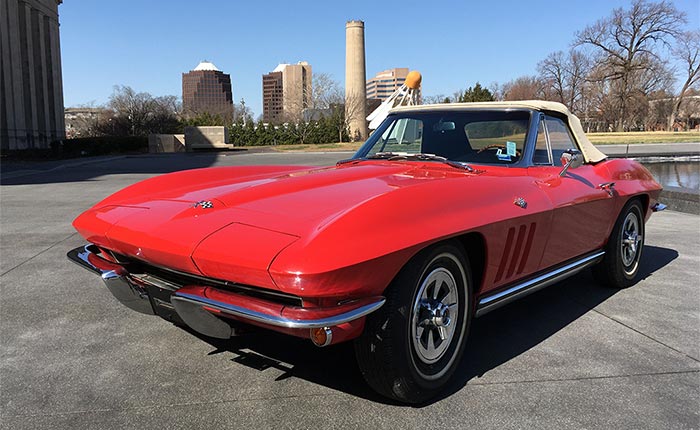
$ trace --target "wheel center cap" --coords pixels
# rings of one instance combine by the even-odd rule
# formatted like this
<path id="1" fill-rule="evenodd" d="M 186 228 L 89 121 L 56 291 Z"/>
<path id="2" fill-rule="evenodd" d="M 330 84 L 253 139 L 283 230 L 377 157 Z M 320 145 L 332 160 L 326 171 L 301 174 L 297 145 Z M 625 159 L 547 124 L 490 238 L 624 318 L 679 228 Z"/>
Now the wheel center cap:
<path id="1" fill-rule="evenodd" d="M 637 244 L 638 238 L 638 234 L 636 233 L 637 232 L 627 233 L 625 242 L 629 245 L 630 248 L 633 252 L 636 251 Z"/>
<path id="2" fill-rule="evenodd" d="M 434 327 L 448 326 L 450 323 L 449 308 L 440 301 L 430 308 L 430 322 Z"/>

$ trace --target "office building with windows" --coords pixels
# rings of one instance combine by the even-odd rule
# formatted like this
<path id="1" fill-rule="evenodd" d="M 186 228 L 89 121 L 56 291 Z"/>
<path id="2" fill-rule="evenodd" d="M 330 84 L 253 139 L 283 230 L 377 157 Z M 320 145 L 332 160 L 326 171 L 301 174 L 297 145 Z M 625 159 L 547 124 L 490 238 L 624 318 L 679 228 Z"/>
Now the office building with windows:
<path id="1" fill-rule="evenodd" d="M 183 111 L 186 116 L 194 116 L 205 113 L 213 115 L 219 115 L 226 120 L 232 120 L 233 112 L 233 95 L 230 75 L 222 72 L 211 62 L 203 61 L 193 70 L 182 75 L 182 93 Z"/>
<path id="2" fill-rule="evenodd" d="M 382 101 L 386 100 L 387 98 L 403 84 L 409 72 L 409 68 L 394 68 L 377 73 L 373 78 L 366 81 L 366 99 L 379 99 Z"/>
<path id="3" fill-rule="evenodd" d="M 301 118 L 304 110 L 312 107 L 312 67 L 306 62 L 300 62 L 296 64 L 279 64 L 273 71 L 262 76 L 263 104 L 263 121 L 269 123 L 279 123 L 297 120 Z"/>

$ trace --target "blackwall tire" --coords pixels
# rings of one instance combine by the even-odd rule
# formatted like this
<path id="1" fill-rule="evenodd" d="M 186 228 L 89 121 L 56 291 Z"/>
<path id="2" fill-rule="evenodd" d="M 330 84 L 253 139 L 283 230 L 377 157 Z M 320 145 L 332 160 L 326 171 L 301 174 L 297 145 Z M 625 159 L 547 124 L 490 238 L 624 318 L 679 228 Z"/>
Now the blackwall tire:
<path id="1" fill-rule="evenodd" d="M 451 377 L 458 365 L 463 352 L 469 330 L 473 310 L 472 283 L 470 266 L 460 245 L 456 242 L 447 242 L 432 246 L 420 252 L 408 262 L 391 283 L 386 292 L 387 301 L 384 306 L 367 317 L 363 335 L 355 341 L 355 352 L 360 369 L 368 384 L 380 394 L 406 403 L 420 403 L 434 397 Z"/>
<path id="2" fill-rule="evenodd" d="M 643 210 L 639 201 L 633 200 L 626 204 L 617 220 L 605 249 L 606 253 L 602 261 L 593 268 L 594 277 L 603 285 L 620 289 L 629 287 L 635 284 L 639 269 L 644 243 L 645 230 Z"/>

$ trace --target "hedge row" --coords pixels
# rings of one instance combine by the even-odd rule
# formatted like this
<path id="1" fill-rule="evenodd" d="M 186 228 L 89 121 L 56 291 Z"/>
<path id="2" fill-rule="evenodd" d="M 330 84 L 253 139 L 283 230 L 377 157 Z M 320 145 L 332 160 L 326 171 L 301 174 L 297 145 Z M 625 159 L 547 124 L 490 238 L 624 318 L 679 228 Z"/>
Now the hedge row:
<path id="1" fill-rule="evenodd" d="M 275 125 L 266 124 L 261 121 L 254 123 L 250 121 L 245 124 L 237 123 L 229 127 L 229 134 L 230 142 L 236 146 L 288 145 L 299 144 L 322 144 L 349 140 L 348 131 L 344 124 L 339 126 L 331 120 L 323 118 L 316 121 Z"/>

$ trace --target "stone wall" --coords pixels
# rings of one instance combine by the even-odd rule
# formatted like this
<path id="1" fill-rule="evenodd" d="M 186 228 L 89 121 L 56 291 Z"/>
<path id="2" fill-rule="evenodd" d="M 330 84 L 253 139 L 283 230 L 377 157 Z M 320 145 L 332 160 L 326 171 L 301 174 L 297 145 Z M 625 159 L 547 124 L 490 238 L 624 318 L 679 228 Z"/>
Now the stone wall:
<path id="1" fill-rule="evenodd" d="M 221 126 L 201 126 L 199 127 L 189 126 L 185 128 L 185 142 L 186 150 L 188 151 L 200 149 L 228 149 L 233 147 L 229 143 L 229 135 L 227 127 Z"/>
<path id="2" fill-rule="evenodd" d="M 184 134 L 150 134 L 148 143 L 149 149 L 149 153 L 162 153 L 185 152 L 185 139 Z"/>

